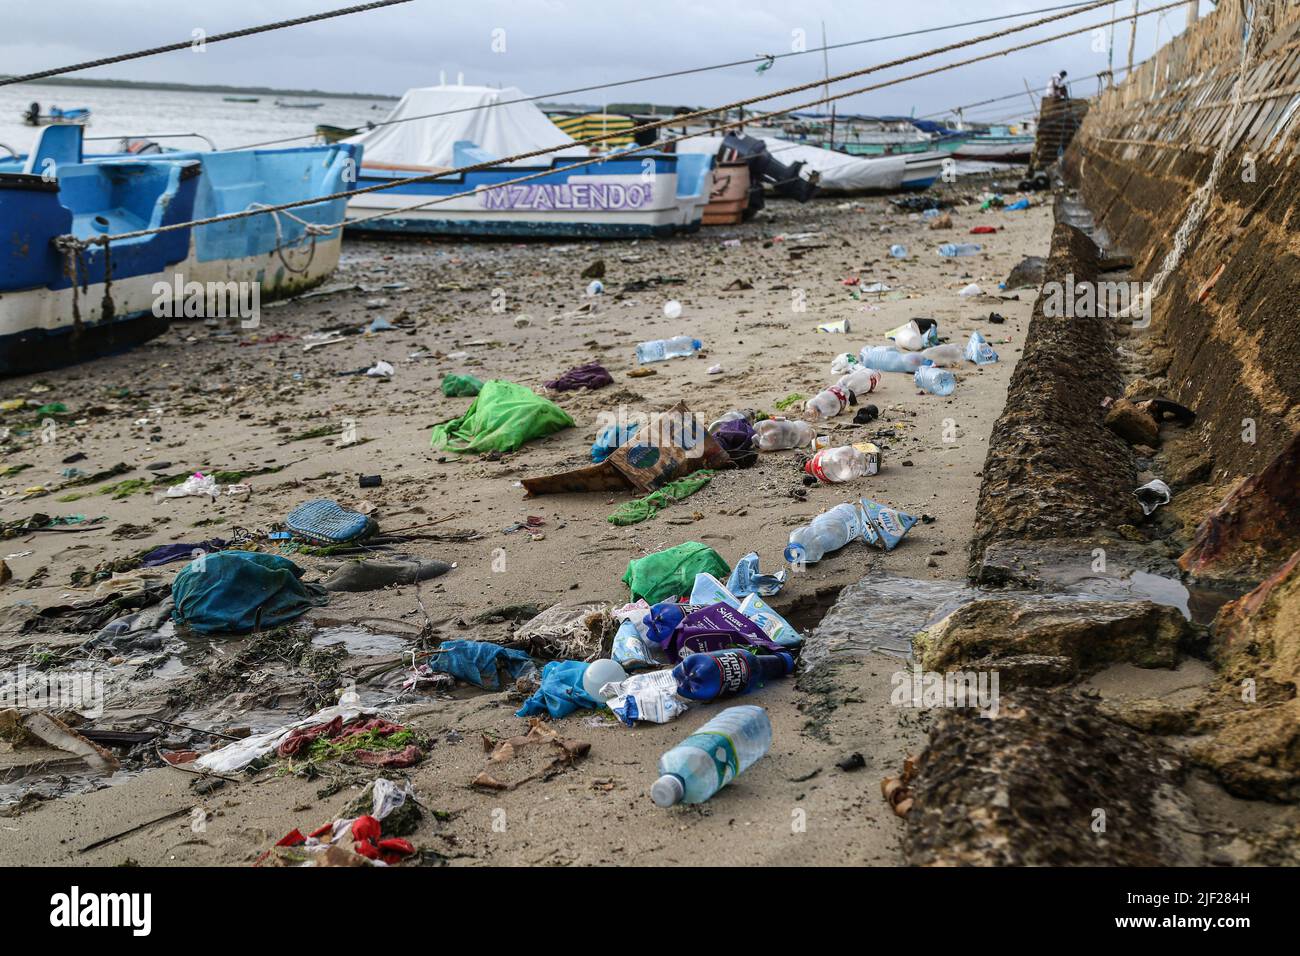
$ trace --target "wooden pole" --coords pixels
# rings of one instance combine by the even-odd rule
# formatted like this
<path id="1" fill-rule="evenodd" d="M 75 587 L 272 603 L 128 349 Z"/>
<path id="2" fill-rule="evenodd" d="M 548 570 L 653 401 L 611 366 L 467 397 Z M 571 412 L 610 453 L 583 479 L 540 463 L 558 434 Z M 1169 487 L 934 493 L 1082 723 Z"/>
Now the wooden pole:
<path id="1" fill-rule="evenodd" d="M 1130 74 L 1133 68 L 1137 26 L 1138 21 L 1136 15 L 1138 11 L 1139 0 L 1134 0 L 1133 5 L 1133 12 L 1135 15 L 1131 21 L 1131 28 L 1127 64 L 1128 71 Z"/>

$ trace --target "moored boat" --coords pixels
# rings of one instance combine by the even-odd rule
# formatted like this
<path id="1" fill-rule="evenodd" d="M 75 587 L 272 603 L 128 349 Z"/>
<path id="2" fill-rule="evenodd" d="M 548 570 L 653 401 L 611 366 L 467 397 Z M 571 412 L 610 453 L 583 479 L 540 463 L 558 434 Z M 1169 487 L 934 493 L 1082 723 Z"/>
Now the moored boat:
<path id="1" fill-rule="evenodd" d="M 1030 135 L 975 135 L 963 142 L 954 153 L 957 158 L 1014 163 L 1027 163 L 1033 151 L 1035 137 Z"/>
<path id="2" fill-rule="evenodd" d="M 442 85 L 409 90 L 383 124 L 346 141 L 363 147 L 366 155 L 357 186 L 362 187 L 458 168 L 493 163 L 505 157 L 545 149 L 548 153 L 515 163 L 497 165 L 355 196 L 349 204 L 349 217 L 360 220 L 351 230 L 395 234 L 495 237 L 568 237 L 617 238 L 659 235 L 698 229 L 710 193 L 713 156 L 614 151 L 603 154 L 600 163 L 580 165 L 591 158 L 590 150 L 561 131 L 518 89 Z M 527 182 L 506 182 L 527 177 Z"/>
<path id="3" fill-rule="evenodd" d="M 297 208 L 289 214 L 267 214 L 112 241 L 106 246 L 68 243 L 180 224 L 256 207 L 310 198 L 351 189 L 361 150 L 348 144 L 281 149 L 84 156 L 80 127 L 54 126 L 43 129 L 31 154 L 0 162 L 0 221 L 14 240 L 0 249 L 0 375 L 22 374 L 56 367 L 123 350 L 162 333 L 171 317 L 195 315 L 187 306 L 200 294 L 199 315 L 207 316 L 217 296 L 218 317 L 251 318 L 239 309 L 259 304 L 321 283 L 337 266 L 342 230 L 309 230 L 307 224 L 330 225 L 344 219 L 345 198 Z"/>

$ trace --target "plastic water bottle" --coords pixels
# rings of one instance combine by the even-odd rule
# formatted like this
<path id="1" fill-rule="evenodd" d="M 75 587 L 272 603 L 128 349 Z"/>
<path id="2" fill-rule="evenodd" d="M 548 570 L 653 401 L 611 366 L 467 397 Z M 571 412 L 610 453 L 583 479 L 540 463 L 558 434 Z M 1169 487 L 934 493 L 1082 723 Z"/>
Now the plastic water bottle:
<path id="1" fill-rule="evenodd" d="M 700 340 L 685 336 L 676 337 L 640 343 L 636 348 L 637 359 L 640 364 L 645 364 L 673 358 L 691 356 L 703 348 L 703 344 Z"/>
<path id="2" fill-rule="evenodd" d="M 810 424 L 804 421 L 793 421 L 782 419 L 769 419 L 756 423 L 754 427 L 759 451 L 776 451 L 811 446 L 816 436 L 816 432 Z"/>
<path id="3" fill-rule="evenodd" d="M 950 243 L 946 243 L 938 247 L 939 255 L 945 257 L 961 257 L 974 255 L 980 252 L 982 247 L 980 245 L 972 243 L 964 243 L 958 244 Z"/>
<path id="4" fill-rule="evenodd" d="M 911 373 L 924 364 L 924 358 L 918 353 L 905 354 L 896 348 L 885 346 L 867 346 L 860 351 L 860 362 L 865 366 L 883 371 Z"/>
<path id="5" fill-rule="evenodd" d="M 855 397 L 870 393 L 878 387 L 881 379 L 881 373 L 875 369 L 858 365 L 854 370 L 842 376 L 836 383 L 836 387 L 853 392 Z"/>
<path id="6" fill-rule="evenodd" d="M 870 460 L 865 452 L 853 446 L 849 445 L 825 449 L 817 452 L 805 465 L 805 472 L 817 478 L 824 483 L 841 483 L 865 476 L 870 473 Z"/>
<path id="7" fill-rule="evenodd" d="M 764 686 L 767 681 L 786 676 L 793 671 L 794 663 L 792 656 L 786 653 L 758 655 L 744 649 L 729 649 L 689 655 L 673 668 L 672 674 L 677 683 L 677 694 L 691 700 L 709 702 L 721 697 L 742 695 Z"/>
<path id="8" fill-rule="evenodd" d="M 864 529 L 863 516 L 860 507 L 854 503 L 846 503 L 837 506 L 815 517 L 809 525 L 798 528 L 791 533 L 784 555 L 791 564 L 809 564 L 818 562 L 826 555 L 840 549 L 852 539 L 861 535 Z"/>
<path id="9" fill-rule="evenodd" d="M 746 705 L 727 708 L 660 758 L 658 768 L 661 775 L 651 787 L 651 797 L 659 807 L 669 807 L 681 802 L 703 803 L 769 751 L 772 737 L 771 725 L 765 710 L 759 706 Z"/>
<path id="10" fill-rule="evenodd" d="M 965 356 L 963 348 L 955 343 L 948 343 L 924 349 L 921 353 L 922 357 L 936 365 L 943 366 L 960 364 Z"/>
<path id="11" fill-rule="evenodd" d="M 900 244 L 891 245 L 889 252 L 891 256 L 896 259 L 904 259 L 908 256 L 908 251 L 907 247 Z"/>
<path id="12" fill-rule="evenodd" d="M 805 404 L 805 414 L 809 420 L 816 421 L 838 415 L 851 403 L 856 403 L 856 397 L 852 391 L 847 391 L 836 386 L 831 386 L 809 400 Z"/>
<path id="13" fill-rule="evenodd" d="M 951 372 L 932 366 L 927 366 L 917 370 L 914 377 L 915 383 L 917 387 L 929 393 L 941 396 L 948 396 L 955 390 L 956 380 Z"/>

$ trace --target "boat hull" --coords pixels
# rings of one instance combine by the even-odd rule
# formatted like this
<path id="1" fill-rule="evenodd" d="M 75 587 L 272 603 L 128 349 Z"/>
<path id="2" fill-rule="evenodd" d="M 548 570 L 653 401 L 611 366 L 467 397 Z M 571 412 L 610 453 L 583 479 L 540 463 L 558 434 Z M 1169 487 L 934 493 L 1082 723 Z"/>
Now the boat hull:
<path id="1" fill-rule="evenodd" d="M 218 318 L 249 327 L 258 321 L 260 304 L 308 289 L 326 280 L 338 265 L 342 229 L 311 235 L 300 221 L 329 226 L 344 219 L 346 198 L 295 208 L 293 217 L 269 214 L 152 234 L 84 249 L 74 285 L 53 240 L 64 235 L 121 234 L 246 210 L 255 203 L 270 205 L 348 190 L 361 155 L 359 146 L 341 144 L 325 147 L 219 153 L 162 153 L 139 158 L 63 156 L 56 180 L 14 173 L 16 168 L 42 168 L 42 153 L 1 164 L 0 219 L 18 236 L 0 258 L 0 376 L 53 369 L 129 348 L 166 330 L 170 317 Z M 200 301 L 197 312 L 185 306 Z"/>
<path id="2" fill-rule="evenodd" d="M 501 167 L 471 172 L 354 196 L 349 204 L 349 216 L 362 217 L 393 211 L 392 215 L 348 226 L 350 233 L 495 238 L 633 238 L 662 236 L 697 230 L 709 200 L 712 166 L 711 157 L 636 154 L 624 156 L 615 155 L 598 164 L 573 168 L 574 158 L 558 158 L 546 167 Z M 363 168 L 357 188 L 415 175 L 414 170 Z M 468 143 L 456 160 L 458 167 L 484 161 Z M 538 177 L 525 183 L 502 185 L 505 181 L 528 176 Z M 409 208 L 433 200 L 440 200 L 422 208 Z"/>

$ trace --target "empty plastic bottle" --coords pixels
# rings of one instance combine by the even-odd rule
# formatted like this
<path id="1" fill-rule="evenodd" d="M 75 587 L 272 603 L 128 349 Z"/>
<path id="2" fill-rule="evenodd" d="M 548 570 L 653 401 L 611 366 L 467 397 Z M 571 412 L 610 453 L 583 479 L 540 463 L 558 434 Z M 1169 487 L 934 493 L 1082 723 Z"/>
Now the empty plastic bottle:
<path id="1" fill-rule="evenodd" d="M 767 753 L 771 745 L 771 724 L 764 709 L 753 704 L 727 708 L 660 758 L 658 768 L 661 775 L 651 787 L 651 797 L 658 807 L 669 807 L 681 802 L 698 803 L 706 801 Z"/>
<path id="2" fill-rule="evenodd" d="M 939 255 L 945 257 L 959 257 L 975 255 L 981 251 L 982 246 L 972 243 L 946 243 L 938 247 Z"/>
<path id="3" fill-rule="evenodd" d="M 892 257 L 898 259 L 905 259 L 908 254 L 908 250 L 906 246 L 899 244 L 895 244 L 890 247 L 889 253 Z"/>
<path id="4" fill-rule="evenodd" d="M 702 349 L 703 345 L 701 341 L 687 336 L 677 336 L 672 338 L 644 342 L 637 345 L 636 350 L 637 359 L 640 364 L 644 364 L 679 357 L 687 357 Z"/>
<path id="5" fill-rule="evenodd" d="M 759 451 L 784 450 L 810 446 L 816 437 L 816 432 L 807 421 L 793 421 L 782 419 L 769 419 L 756 423 L 754 427 Z"/>
<path id="6" fill-rule="evenodd" d="M 815 517 L 809 525 L 798 528 L 792 532 L 784 552 L 786 559 L 793 564 L 809 564 L 818 562 L 826 555 L 840 549 L 852 539 L 861 535 L 864 528 L 862 511 L 856 503 L 846 503 L 837 506 Z"/>
<path id="7" fill-rule="evenodd" d="M 792 656 L 786 653 L 757 655 L 744 649 L 727 649 L 689 655 L 673 668 L 672 674 L 677 683 L 677 695 L 696 701 L 712 701 L 721 697 L 742 695 L 764 686 L 767 681 L 785 676 L 793 672 L 794 664 Z"/>
<path id="8" fill-rule="evenodd" d="M 943 366 L 960 364 L 965 358 L 963 347 L 954 343 L 948 343 L 924 349 L 921 353 L 922 357 L 936 365 Z"/>
<path id="9" fill-rule="evenodd" d="M 867 454 L 862 450 L 851 445 L 829 448 L 818 451 L 805 465 L 806 473 L 815 477 L 824 483 L 839 483 L 849 481 L 869 474 L 871 462 Z"/>
<path id="10" fill-rule="evenodd" d="M 897 348 L 885 346 L 866 346 L 860 352 L 860 362 L 865 366 L 883 371 L 911 373 L 924 364 L 925 360 L 919 353 L 903 353 Z"/>
<path id="11" fill-rule="evenodd" d="M 954 391 L 956 384 L 955 378 L 951 372 L 932 366 L 927 366 L 917 370 L 914 377 L 915 383 L 918 388 L 935 395 L 944 396 L 950 395 Z"/>
<path id="12" fill-rule="evenodd" d="M 852 403 L 856 403 L 856 397 L 853 392 L 836 386 L 831 386 L 807 401 L 804 406 L 805 414 L 809 420 L 815 421 L 836 416 Z"/>
<path id="13" fill-rule="evenodd" d="M 855 397 L 870 393 L 878 387 L 881 379 L 881 373 L 875 369 L 858 365 L 852 371 L 842 376 L 836 383 L 836 387 L 853 392 Z"/>

